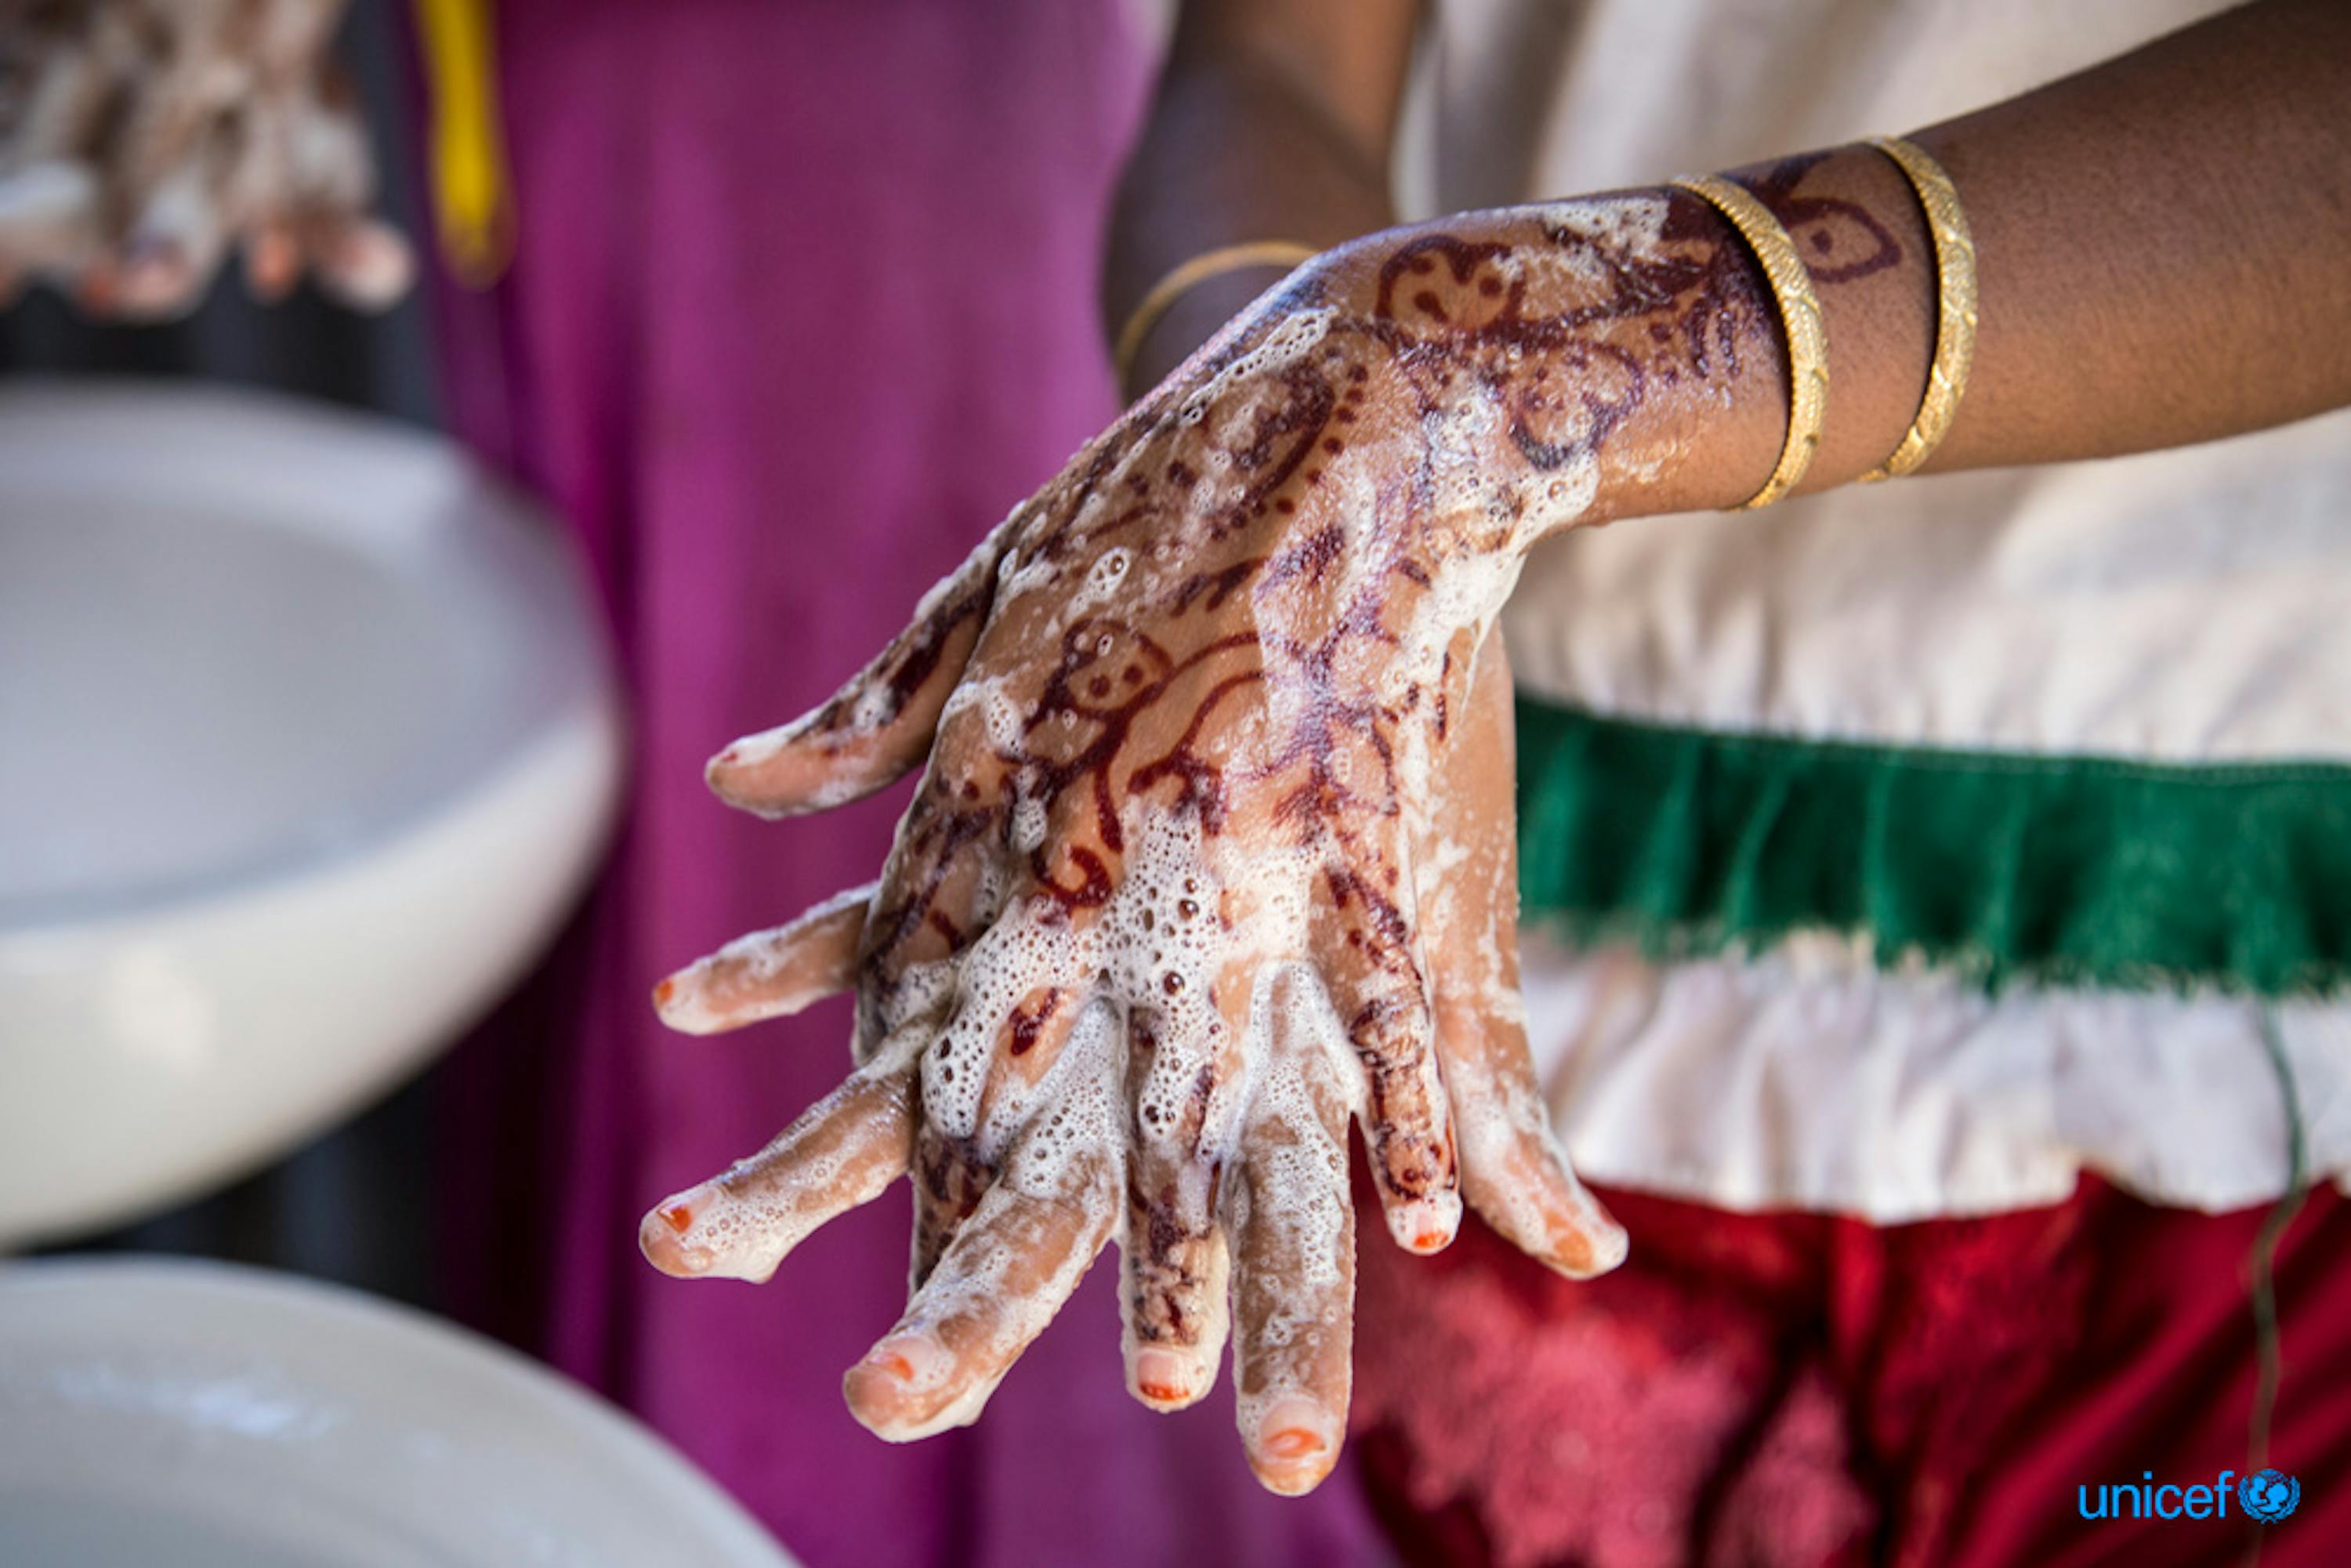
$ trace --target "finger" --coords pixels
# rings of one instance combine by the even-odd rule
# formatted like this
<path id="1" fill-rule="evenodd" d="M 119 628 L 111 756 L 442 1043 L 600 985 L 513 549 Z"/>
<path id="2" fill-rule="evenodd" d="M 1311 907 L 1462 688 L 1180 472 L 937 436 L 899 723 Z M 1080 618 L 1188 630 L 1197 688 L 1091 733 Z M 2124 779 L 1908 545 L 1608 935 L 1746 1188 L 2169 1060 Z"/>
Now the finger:
<path id="1" fill-rule="evenodd" d="M 210 267 L 172 241 L 141 242 L 127 250 L 119 275 L 111 309 L 128 319 L 152 322 L 171 319 L 193 309 L 200 297 Z"/>
<path id="2" fill-rule="evenodd" d="M 262 303 L 274 303 L 287 297 L 299 278 L 302 263 L 302 249 L 291 222 L 275 216 L 257 223 L 246 239 L 243 255 L 245 280 L 249 292 Z"/>
<path id="3" fill-rule="evenodd" d="M 266 163 L 270 137 L 223 112 L 234 99 L 266 120 L 266 109 L 226 72 L 205 68 L 184 56 L 132 92 L 125 121 L 112 140 L 108 172 L 118 210 L 127 214 L 117 313 L 131 319 L 159 320 L 186 311 L 197 302 L 228 250 L 256 163 Z"/>
<path id="4" fill-rule="evenodd" d="M 415 276 L 415 256 L 408 242 L 396 229 L 369 215 L 377 185 L 372 150 L 356 97 L 339 72 L 323 78 L 318 98 L 289 101 L 286 107 L 286 191 L 298 217 L 295 234 L 302 254 L 325 295 L 348 308 L 370 312 L 386 309 L 409 291 Z"/>
<path id="5" fill-rule="evenodd" d="M 795 1013 L 855 984 L 859 942 L 878 883 L 844 891 L 814 906 L 786 925 L 746 936 L 660 981 L 653 990 L 653 1003 L 663 1021 L 671 1028 L 690 1034 L 712 1034 Z"/>
<path id="6" fill-rule="evenodd" d="M 413 285 L 416 267 L 414 252 L 404 235 L 388 225 L 362 214 L 318 220 L 309 225 L 305 248 L 321 289 L 331 298 L 349 308 L 371 313 L 387 309 L 406 295 Z"/>
<path id="7" fill-rule="evenodd" d="M 1058 1061 L 1090 1004 L 1085 993 L 1071 988 L 1039 986 L 1000 1016 L 991 1018 L 983 1003 L 969 1003 L 945 1030 L 925 1060 L 924 1114 L 916 1137 L 914 1165 L 914 1222 L 910 1273 L 911 1287 L 920 1289 L 996 1179 L 998 1161 L 1039 1108 L 1042 1082 Z"/>
<path id="8" fill-rule="evenodd" d="M 737 741 L 711 761 L 705 772 L 709 785 L 726 803 L 770 818 L 820 810 L 862 798 L 890 784 L 923 760 L 949 694 L 956 688 L 989 606 L 998 549 L 994 534 L 960 568 L 925 596 L 910 625 L 876 659 L 817 710 L 784 727 Z"/>
<path id="9" fill-rule="evenodd" d="M 1329 906 L 1318 925 L 1316 962 L 1336 1015 L 1363 1072 L 1367 1103 L 1364 1113 L 1371 1168 L 1388 1230 L 1398 1245 L 1420 1254 L 1442 1250 L 1457 1233 L 1460 1214 L 1458 1175 L 1445 1094 L 1435 1053 L 1431 1002 L 1406 908 L 1398 901 L 1397 887 L 1410 888 L 1400 866 L 1394 883 L 1348 866 L 1332 866 L 1317 896 Z"/>
<path id="10" fill-rule="evenodd" d="M 1581 1279 L 1613 1269 L 1625 1254 L 1625 1234 L 1576 1177 L 1553 1135 L 1526 1041 L 1518 972 L 1516 829 L 1508 784 L 1515 776 L 1513 716 L 1508 664 L 1499 638 L 1479 653 L 1456 733 L 1447 738 L 1437 767 L 1431 821 L 1450 841 L 1450 853 L 1432 842 L 1415 861 L 1419 867 L 1446 866 L 1442 876 L 1423 873 L 1420 909 L 1435 992 L 1438 1050 L 1457 1136 L 1465 1198 L 1499 1235 L 1561 1273 Z"/>
<path id="11" fill-rule="evenodd" d="M 208 203 L 214 193 L 206 178 L 217 162 L 221 111 L 225 102 L 238 93 L 231 73 L 190 67 L 183 57 L 160 68 L 146 62 L 138 70 L 134 89 L 121 96 L 120 119 L 105 134 L 107 177 L 122 208 L 136 214 L 150 210 L 166 186 L 195 181 Z"/>
<path id="12" fill-rule="evenodd" d="M 804 1113 L 760 1153 L 738 1163 L 721 1176 L 670 1197 L 645 1216 L 640 1229 L 641 1249 L 655 1268 L 678 1277 L 714 1276 L 763 1281 L 799 1242 L 828 1220 L 880 1195 L 907 1169 L 914 1122 L 911 1051 L 891 1067 L 862 1069 Z"/>
<path id="13" fill-rule="evenodd" d="M 188 312 L 198 303 L 226 251 L 228 235 L 218 197 L 202 161 L 193 161 L 157 185 L 141 207 L 124 241 L 112 309 L 130 320 L 157 321 Z"/>
<path id="14" fill-rule="evenodd" d="M 289 152 L 295 118 L 286 93 L 255 92 L 231 131 L 214 131 L 224 166 L 214 198 L 224 225 L 242 239 L 243 272 L 247 291 L 261 303 L 272 303 L 288 294 L 301 277 L 304 246 L 294 216 Z"/>
<path id="15" fill-rule="evenodd" d="M 1271 1013 L 1271 1049 L 1240 1140 L 1238 1165 L 1227 1202 L 1234 1255 L 1235 1383 L 1239 1429 L 1251 1468 L 1270 1490 L 1292 1497 L 1309 1491 L 1330 1473 L 1338 1458 L 1350 1398 L 1354 1253 L 1346 1136 L 1349 1112 L 1347 1064 L 1313 1009 L 1322 1004 L 1310 985 L 1290 978 L 1279 988 Z"/>
<path id="16" fill-rule="evenodd" d="M 1180 990 L 1156 1006 L 1134 1008 L 1128 1024 L 1129 1154 L 1125 1229 L 1122 1241 L 1123 1349 L 1129 1392 L 1155 1409 L 1176 1410 L 1198 1401 L 1212 1388 L 1229 1328 L 1229 1249 L 1217 1218 L 1222 1158 L 1235 1113 L 1228 1085 L 1237 1080 L 1259 988 L 1257 961 L 1239 958 L 1227 965 L 1207 998 L 1196 998 Z"/>
<path id="17" fill-rule="evenodd" d="M 844 1396 L 854 1417 L 885 1440 L 908 1441 L 974 1420 L 1015 1360 L 1061 1309 L 1108 1239 L 1118 1211 L 1115 1163 L 1104 1143 L 1091 1141 L 1055 1147 L 993 1186 L 893 1329 L 844 1378 Z"/>
<path id="18" fill-rule="evenodd" d="M 1521 1017 L 1486 1010 L 1473 1023 L 1456 1011 L 1440 1016 L 1439 1028 L 1447 1042 L 1446 1079 L 1458 1127 L 1464 1197 L 1495 1231 L 1531 1257 L 1571 1279 L 1588 1278 L 1614 1269 L 1627 1254 L 1625 1231 L 1577 1178 L 1551 1129 L 1548 1113 L 1528 1054 Z"/>

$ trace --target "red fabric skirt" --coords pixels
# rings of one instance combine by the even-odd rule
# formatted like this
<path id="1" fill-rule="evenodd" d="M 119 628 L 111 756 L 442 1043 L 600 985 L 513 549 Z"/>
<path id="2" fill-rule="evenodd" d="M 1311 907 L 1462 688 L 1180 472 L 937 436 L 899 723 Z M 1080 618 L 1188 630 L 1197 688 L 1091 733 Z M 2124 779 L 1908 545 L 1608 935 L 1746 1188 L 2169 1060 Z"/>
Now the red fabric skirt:
<path id="1" fill-rule="evenodd" d="M 1739 1215 L 1632 1193 L 1604 1194 L 1634 1239 L 1630 1260 L 1608 1278 L 1577 1285 L 1549 1275 L 1473 1223 L 1444 1255 L 1419 1260 L 1381 1245 L 1363 1248 L 1354 1447 L 1371 1500 L 1409 1563 L 1644 1568 L 1886 1563 L 1908 1568 L 2008 1568 L 2128 1561 L 2134 1568 L 2244 1562 L 2257 1532 L 2265 1568 L 2351 1563 L 2351 1208 L 2331 1188 L 2313 1193 L 2281 1240 L 2275 1269 L 2283 1370 L 2265 1462 L 2300 1478 L 2294 1515 L 2267 1528 L 2249 1525 L 2232 1487 L 2225 1519 L 2130 1517 L 2136 1501 L 2099 1490 L 2133 1483 L 2176 1511 L 2189 1494 L 2152 1489 L 2204 1485 L 2246 1469 L 2259 1343 L 2249 1292 L 2250 1260 L 2267 1209 L 2210 1216 L 2158 1208 L 2087 1176 L 2065 1204 L 1988 1218 L 1886 1227 L 1808 1214 Z"/>

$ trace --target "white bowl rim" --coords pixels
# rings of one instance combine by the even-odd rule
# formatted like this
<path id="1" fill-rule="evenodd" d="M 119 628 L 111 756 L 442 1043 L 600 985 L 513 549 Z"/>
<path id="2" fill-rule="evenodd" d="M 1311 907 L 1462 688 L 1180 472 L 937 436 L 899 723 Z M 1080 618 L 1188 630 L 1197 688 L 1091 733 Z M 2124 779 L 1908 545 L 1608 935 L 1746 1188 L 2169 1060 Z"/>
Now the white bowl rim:
<path id="1" fill-rule="evenodd" d="M 78 1319 L 72 1307 L 96 1299 L 113 1308 L 135 1299 L 146 1350 L 183 1351 L 193 1363 L 219 1353 L 224 1342 L 186 1320 L 203 1310 L 235 1312 L 256 1345 L 277 1349 L 298 1344 L 304 1325 L 323 1323 L 358 1332 L 372 1342 L 366 1375 L 383 1381 L 403 1369 L 419 1379 L 453 1371 L 481 1386 L 500 1411 L 601 1449 L 603 1458 L 641 1479 L 679 1531 L 680 1558 L 723 1568 L 797 1568 L 796 1563 L 725 1490 L 643 1423 L 519 1352 L 419 1309 L 334 1282 L 250 1265 L 172 1254 L 78 1255 L 0 1263 L 0 1369 L 44 1357 L 38 1324 Z M 12 1380 L 0 1375 L 0 1416 L 6 1413 Z M 37 1332 L 23 1333 L 29 1305 Z"/>
<path id="2" fill-rule="evenodd" d="M 112 376 L 62 378 L 33 376 L 0 387 L 0 446 L 17 436 L 20 427 L 66 420 L 100 432 L 225 416 L 246 436 L 301 435 L 368 449 L 378 462 L 418 467 L 442 464 L 489 522 L 524 536 L 559 569 L 570 601 L 559 617 L 575 645 L 562 690 L 522 727 L 511 731 L 503 754 L 370 819 L 329 845 L 279 847 L 193 876 L 120 882 L 57 900 L 0 898 L 0 939 L 19 933 L 77 931 L 236 899 L 392 852 L 465 802 L 492 790 L 532 749 L 584 723 L 611 731 L 617 754 L 625 748 L 626 716 L 612 674 L 609 646 L 576 545 L 537 500 L 480 464 L 442 433 L 383 415 L 310 398 L 236 383 Z M 320 514 L 312 519 L 317 533 L 336 539 L 345 533 L 343 519 Z M 0 501 L 21 480 L 0 464 Z"/>

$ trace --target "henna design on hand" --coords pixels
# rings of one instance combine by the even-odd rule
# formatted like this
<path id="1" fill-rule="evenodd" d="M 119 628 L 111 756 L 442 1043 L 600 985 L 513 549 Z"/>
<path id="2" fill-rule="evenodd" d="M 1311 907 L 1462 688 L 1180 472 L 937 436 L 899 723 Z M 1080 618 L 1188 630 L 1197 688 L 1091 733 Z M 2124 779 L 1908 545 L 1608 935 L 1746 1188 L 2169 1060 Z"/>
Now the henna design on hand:
<path id="1" fill-rule="evenodd" d="M 807 719 L 731 747 L 710 769 L 723 797 L 772 814 L 836 804 L 927 764 L 879 883 L 674 976 L 656 997 L 673 1024 L 709 1030 L 778 1014 L 854 980 L 856 1071 L 762 1153 L 656 1208 L 643 1231 L 647 1256 L 670 1272 L 763 1278 L 813 1225 L 911 1174 L 916 1209 L 909 1309 L 846 1384 L 853 1411 L 881 1435 L 905 1439 L 968 1419 L 1109 1239 L 1121 1246 L 1129 1385 L 1148 1405 L 1175 1409 L 1207 1393 L 1234 1313 L 1243 1440 L 1269 1487 L 1305 1490 L 1334 1463 L 1345 1410 L 1353 1244 L 1344 1134 L 1358 1121 L 1393 1239 L 1425 1252 L 1451 1240 L 1464 1195 L 1505 1237 L 1570 1275 L 1613 1267 L 1625 1241 L 1552 1143 L 1527 1054 L 1517 990 L 1509 675 L 1493 622 L 1530 545 L 1610 511 L 1613 495 L 1673 453 L 1653 432 L 1717 404 L 1775 329 L 1743 249 L 1701 202 L 1639 194 L 1485 214 L 1362 242 L 1306 268 L 1245 314 L 1000 525 L 870 667 Z M 1885 238 L 1865 214 L 1802 198 L 1800 168 L 1771 188 L 1796 223 Z"/>

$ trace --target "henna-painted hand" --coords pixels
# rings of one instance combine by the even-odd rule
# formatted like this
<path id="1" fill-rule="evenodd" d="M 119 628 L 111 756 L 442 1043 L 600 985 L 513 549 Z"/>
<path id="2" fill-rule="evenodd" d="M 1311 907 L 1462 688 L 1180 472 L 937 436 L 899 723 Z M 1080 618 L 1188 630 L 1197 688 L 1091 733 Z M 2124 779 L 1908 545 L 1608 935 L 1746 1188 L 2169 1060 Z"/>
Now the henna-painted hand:
<path id="1" fill-rule="evenodd" d="M 1636 412 L 1662 432 L 1709 398 L 1761 315 L 1739 259 L 1696 204 L 1655 195 L 1483 215 L 1366 241 L 1310 266 L 1244 316 L 1006 521 L 923 605 L 900 640 L 819 711 L 717 756 L 709 780 L 729 803 L 777 817 L 852 800 L 929 761 L 882 879 L 664 979 L 655 1001 L 673 1027 L 706 1033 L 789 1013 L 836 989 L 857 989 L 856 1071 L 764 1151 L 649 1213 L 641 1244 L 665 1272 L 763 1280 L 812 1228 L 911 1173 L 916 1202 L 912 1300 L 903 1319 L 846 1378 L 852 1412 L 881 1436 L 904 1440 L 968 1421 L 1110 1239 L 1123 1252 L 1126 1370 L 1138 1399 L 1172 1410 L 1208 1391 L 1231 1316 L 1243 1443 L 1265 1485 L 1302 1492 L 1334 1464 L 1348 1404 L 1353 1244 L 1345 1132 L 1360 1123 L 1391 1236 L 1418 1252 L 1447 1245 L 1464 1197 L 1502 1236 L 1572 1277 L 1605 1270 L 1624 1255 L 1624 1234 L 1578 1184 L 1550 1134 L 1526 1048 L 1517 989 L 1510 685 L 1494 620 L 1531 542 L 1608 509 L 1673 440 L 1618 441 Z"/>
<path id="2" fill-rule="evenodd" d="M 308 269 L 342 302 L 379 309 L 406 292 L 414 268 L 406 241 L 368 213 L 375 191 L 372 153 L 350 91 L 329 63 L 329 46 L 346 0 L 0 0 L 0 303 L 31 279 L 50 280 L 95 313 L 137 319 L 164 319 L 193 308 L 228 252 L 242 246 L 248 285 L 264 300 L 284 296 Z"/>

